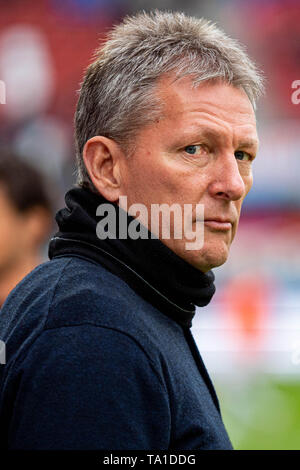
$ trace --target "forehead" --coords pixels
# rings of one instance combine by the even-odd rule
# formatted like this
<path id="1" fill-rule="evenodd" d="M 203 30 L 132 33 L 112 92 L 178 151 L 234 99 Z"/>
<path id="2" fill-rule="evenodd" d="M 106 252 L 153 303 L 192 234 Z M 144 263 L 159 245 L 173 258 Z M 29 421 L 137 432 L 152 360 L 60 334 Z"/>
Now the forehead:
<path id="1" fill-rule="evenodd" d="M 196 87 L 193 87 L 193 82 L 191 77 L 187 76 L 178 80 L 173 77 L 167 76 L 162 78 L 158 81 L 156 92 L 163 105 L 163 110 L 161 122 L 169 123 L 173 129 L 181 130 L 186 132 L 201 129 L 202 126 L 217 133 L 225 134 L 229 137 L 247 138 L 257 142 L 256 123 L 255 114 L 251 103 L 244 90 L 238 88 L 226 83 L 217 82 L 213 83 L 207 82 L 202 83 Z"/>

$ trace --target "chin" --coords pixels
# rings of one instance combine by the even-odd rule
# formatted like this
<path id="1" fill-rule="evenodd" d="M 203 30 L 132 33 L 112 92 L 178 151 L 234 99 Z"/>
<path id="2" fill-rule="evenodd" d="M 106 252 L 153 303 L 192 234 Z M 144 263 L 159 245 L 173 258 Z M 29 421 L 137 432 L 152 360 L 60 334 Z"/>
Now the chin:
<path id="1" fill-rule="evenodd" d="M 218 267 L 222 265 L 227 261 L 228 257 L 228 249 L 219 249 L 217 248 L 213 249 L 209 249 L 204 247 L 199 251 L 191 252 L 185 252 L 184 258 L 187 262 L 191 264 L 197 269 L 203 272 L 206 272 L 214 268 Z"/>
<path id="2" fill-rule="evenodd" d="M 160 240 L 167 245 L 173 252 L 200 271 L 206 272 L 212 269 L 220 266 L 224 264 L 227 260 L 229 252 L 229 248 L 228 244 L 223 242 L 219 243 L 216 243 L 212 241 L 205 243 L 203 247 L 199 250 L 187 250 L 182 242 L 178 243 L 174 243 L 173 239 L 171 245 L 167 239 L 168 244 L 164 239 Z"/>

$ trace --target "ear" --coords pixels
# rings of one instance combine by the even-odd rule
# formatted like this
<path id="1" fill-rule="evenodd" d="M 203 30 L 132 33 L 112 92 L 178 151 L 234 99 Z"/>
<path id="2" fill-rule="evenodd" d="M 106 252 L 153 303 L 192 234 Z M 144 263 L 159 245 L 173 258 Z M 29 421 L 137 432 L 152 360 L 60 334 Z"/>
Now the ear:
<path id="1" fill-rule="evenodd" d="M 120 173 L 121 159 L 125 157 L 119 145 L 111 139 L 101 136 L 95 136 L 87 141 L 83 150 L 83 157 L 86 169 L 96 189 L 108 200 L 112 202 L 118 201 L 121 192 L 120 188 L 121 184 L 121 171 Z"/>

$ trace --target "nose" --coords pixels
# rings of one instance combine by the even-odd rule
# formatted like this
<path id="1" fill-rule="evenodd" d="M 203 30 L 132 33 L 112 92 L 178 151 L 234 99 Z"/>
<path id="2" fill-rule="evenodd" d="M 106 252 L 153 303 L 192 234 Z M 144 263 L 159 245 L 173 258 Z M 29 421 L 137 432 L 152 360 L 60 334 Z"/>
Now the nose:
<path id="1" fill-rule="evenodd" d="M 233 153 L 228 155 L 223 155 L 218 158 L 215 165 L 213 177 L 209 186 L 209 191 L 212 197 L 228 200 L 237 200 L 241 198 L 245 193 L 245 183 L 240 173 L 238 163 Z"/>

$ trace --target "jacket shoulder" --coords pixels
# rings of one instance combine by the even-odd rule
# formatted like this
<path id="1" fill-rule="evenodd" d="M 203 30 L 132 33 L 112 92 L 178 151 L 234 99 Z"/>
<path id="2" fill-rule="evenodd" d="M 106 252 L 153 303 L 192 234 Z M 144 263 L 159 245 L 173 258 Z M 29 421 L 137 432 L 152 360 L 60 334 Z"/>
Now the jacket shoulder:
<path id="1" fill-rule="evenodd" d="M 55 288 L 45 326 L 48 328 L 86 323 L 94 324 L 100 326 L 114 327 L 116 325 L 127 324 L 132 316 L 132 311 L 138 309 L 139 305 L 143 303 L 142 299 L 119 277 L 111 273 L 101 265 L 92 261 L 76 257 L 62 258 L 66 263 L 59 281 Z"/>
<path id="2" fill-rule="evenodd" d="M 174 339 L 181 335 L 181 329 L 175 323 L 144 300 L 122 280 L 108 271 L 102 265 L 72 256 L 56 258 L 39 266 L 33 271 L 16 287 L 7 300 L 0 315 L 0 339 L 5 342 L 7 353 L 10 359 L 10 367 L 22 357 L 26 355 L 36 340 L 44 331 L 64 329 L 68 327 L 75 327 L 74 334 L 81 335 L 81 327 L 85 325 L 109 329 L 126 336 L 139 346 L 152 361 L 160 368 L 162 351 L 164 347 L 162 336 Z M 97 329 L 90 329 L 90 335 L 96 334 Z"/>
<path id="3" fill-rule="evenodd" d="M 0 321 L 0 338 L 6 343 L 11 341 L 20 343 L 25 342 L 29 343 L 44 329 L 53 328 L 86 322 L 99 323 L 101 316 L 101 312 L 107 312 L 111 310 L 125 310 L 134 292 L 130 292 L 126 284 L 110 273 L 103 267 L 87 260 L 71 257 L 60 257 L 41 264 L 25 277 L 12 291 L 7 298 L 1 310 Z"/>

